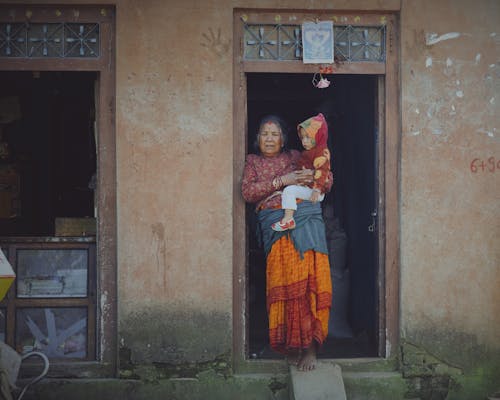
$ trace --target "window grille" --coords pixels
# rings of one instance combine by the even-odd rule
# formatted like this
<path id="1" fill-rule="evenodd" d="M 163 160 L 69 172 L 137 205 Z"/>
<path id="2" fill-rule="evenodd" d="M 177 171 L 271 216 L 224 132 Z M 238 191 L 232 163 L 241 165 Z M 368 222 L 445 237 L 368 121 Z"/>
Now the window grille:
<path id="1" fill-rule="evenodd" d="M 244 24 L 244 60 L 277 60 L 281 61 L 296 60 L 302 60 L 302 44 L 301 25 L 269 24 Z M 386 49 L 385 42 L 385 25 L 376 26 L 334 25 L 334 48 L 336 60 L 347 62 L 385 62 Z"/>
<path id="2" fill-rule="evenodd" d="M 100 32 L 98 23 L 0 23 L 0 57 L 19 58 L 95 58 L 99 56 L 99 52 Z"/>

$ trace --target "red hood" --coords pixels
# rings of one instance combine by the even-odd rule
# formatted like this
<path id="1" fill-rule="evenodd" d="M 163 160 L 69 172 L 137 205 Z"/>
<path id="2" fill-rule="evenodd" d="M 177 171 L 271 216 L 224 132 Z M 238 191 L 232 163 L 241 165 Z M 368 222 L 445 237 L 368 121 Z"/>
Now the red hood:
<path id="1" fill-rule="evenodd" d="M 310 137 L 314 139 L 316 143 L 316 146 L 326 146 L 328 137 L 328 127 L 325 118 L 321 112 L 319 114 L 304 121 L 297 126 L 298 132 L 300 128 L 304 129 L 308 137 Z"/>

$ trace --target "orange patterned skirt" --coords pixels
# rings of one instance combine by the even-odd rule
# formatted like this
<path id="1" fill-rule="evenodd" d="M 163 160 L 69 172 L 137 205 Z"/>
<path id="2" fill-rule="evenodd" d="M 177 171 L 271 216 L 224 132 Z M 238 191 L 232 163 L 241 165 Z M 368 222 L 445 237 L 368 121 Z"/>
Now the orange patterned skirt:
<path id="1" fill-rule="evenodd" d="M 304 258 L 301 258 L 288 236 L 284 236 L 273 244 L 267 258 L 267 271 L 266 290 L 269 325 L 270 345 L 274 350 L 285 354 L 293 350 L 308 348 L 314 339 L 319 344 L 323 343 L 328 333 L 328 323 L 332 294 L 332 288 L 328 255 L 310 250 L 304 253 Z"/>

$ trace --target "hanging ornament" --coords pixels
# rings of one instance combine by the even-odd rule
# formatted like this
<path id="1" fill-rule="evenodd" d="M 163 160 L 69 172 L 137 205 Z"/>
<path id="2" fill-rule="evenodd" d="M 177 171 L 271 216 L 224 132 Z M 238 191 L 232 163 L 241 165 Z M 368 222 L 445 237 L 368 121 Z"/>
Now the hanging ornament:
<path id="1" fill-rule="evenodd" d="M 322 89 L 327 88 L 330 86 L 331 82 L 326 78 L 324 78 L 321 73 L 315 73 L 313 77 L 312 82 L 313 86 L 319 89 Z"/>

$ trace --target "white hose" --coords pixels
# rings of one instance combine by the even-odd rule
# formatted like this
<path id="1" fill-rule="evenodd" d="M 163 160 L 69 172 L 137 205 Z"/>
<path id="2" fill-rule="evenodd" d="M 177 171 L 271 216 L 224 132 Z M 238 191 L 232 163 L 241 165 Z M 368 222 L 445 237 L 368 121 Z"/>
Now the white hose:
<path id="1" fill-rule="evenodd" d="M 29 383 L 25 385 L 18 397 L 17 400 L 21 400 L 29 386 L 30 386 L 38 382 L 44 377 L 45 377 L 48 372 L 49 368 L 49 361 L 47 357 L 44 353 L 36 351 L 33 351 L 23 355 L 21 359 L 22 361 L 28 358 L 33 356 L 37 356 L 41 358 L 44 362 L 44 366 L 43 370 L 41 374 L 33 378 Z"/>

